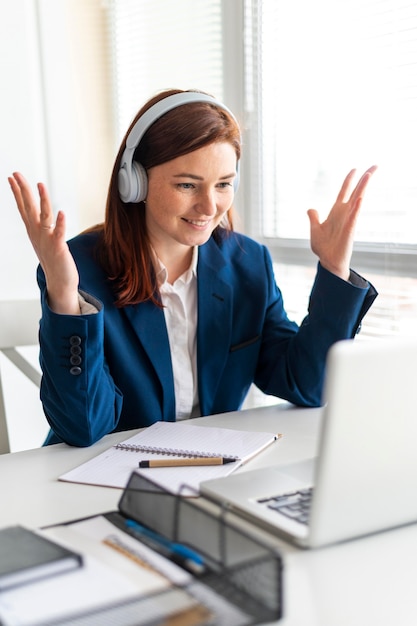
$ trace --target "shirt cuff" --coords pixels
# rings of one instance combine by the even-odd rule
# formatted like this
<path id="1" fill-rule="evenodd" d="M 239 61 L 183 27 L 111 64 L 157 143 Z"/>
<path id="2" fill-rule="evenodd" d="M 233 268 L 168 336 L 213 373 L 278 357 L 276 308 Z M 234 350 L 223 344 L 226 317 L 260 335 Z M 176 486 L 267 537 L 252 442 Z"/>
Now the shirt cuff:
<path id="1" fill-rule="evenodd" d="M 99 310 L 98 302 L 91 296 L 90 296 L 84 292 L 79 292 L 78 297 L 81 315 L 98 314 Z"/>

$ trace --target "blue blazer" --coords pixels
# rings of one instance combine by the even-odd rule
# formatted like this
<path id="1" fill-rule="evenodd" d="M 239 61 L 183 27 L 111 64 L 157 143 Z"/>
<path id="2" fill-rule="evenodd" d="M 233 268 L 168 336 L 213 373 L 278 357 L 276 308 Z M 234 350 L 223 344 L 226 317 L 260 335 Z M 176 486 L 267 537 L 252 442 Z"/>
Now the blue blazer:
<path id="1" fill-rule="evenodd" d="M 319 266 L 310 298 L 308 314 L 300 326 L 289 320 L 284 310 L 282 296 L 275 282 L 271 258 L 265 247 L 242 235 L 233 233 L 217 242 L 212 238 L 200 247 L 197 270 L 198 292 L 197 362 L 200 409 L 203 416 L 240 409 L 252 382 L 263 391 L 302 406 L 320 405 L 326 354 L 332 343 L 355 335 L 365 314 L 376 296 L 374 288 L 361 278 L 358 286 L 342 280 Z M 38 282 L 41 290 L 42 316 L 40 324 L 40 361 L 42 369 L 41 399 L 51 431 L 45 443 L 63 441 L 75 446 L 88 446 L 110 432 L 143 427 L 160 420 L 175 421 L 175 396 L 168 337 L 163 310 L 148 302 L 119 309 L 113 305 L 114 295 L 109 280 L 93 256 L 98 234 L 88 233 L 76 237 L 68 243 L 80 273 L 80 291 L 100 309 L 97 314 L 74 316 L 54 314 L 47 305 L 44 273 L 38 268 Z"/>

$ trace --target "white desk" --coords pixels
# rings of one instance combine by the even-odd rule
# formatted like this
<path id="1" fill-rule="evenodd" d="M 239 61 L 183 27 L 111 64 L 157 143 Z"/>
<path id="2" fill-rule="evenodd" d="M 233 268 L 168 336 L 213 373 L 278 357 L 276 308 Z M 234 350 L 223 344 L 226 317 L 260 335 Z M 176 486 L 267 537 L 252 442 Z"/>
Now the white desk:
<path id="1" fill-rule="evenodd" d="M 278 623 L 284 626 L 413 626 L 417 623 L 417 596 L 415 589 L 417 578 L 417 524 L 319 550 L 305 551 L 295 548 L 276 538 L 272 539 L 284 555 L 284 618 Z M 90 448 L 71 448 L 63 444 L 12 454 L 0 455 L 0 491 L 2 499 L 0 517 L 0 526 L 18 523 L 39 527 L 116 509 L 122 490 L 61 482 L 56 479 L 60 475 L 131 435 L 135 431 L 108 436 Z M 275 430 L 284 434 L 277 446 L 271 446 L 251 461 L 249 469 L 303 459 L 316 454 L 321 412 L 319 409 L 294 409 L 286 404 L 197 419 L 199 424 L 254 430 Z M 247 466 L 237 471 L 248 471 Z"/>

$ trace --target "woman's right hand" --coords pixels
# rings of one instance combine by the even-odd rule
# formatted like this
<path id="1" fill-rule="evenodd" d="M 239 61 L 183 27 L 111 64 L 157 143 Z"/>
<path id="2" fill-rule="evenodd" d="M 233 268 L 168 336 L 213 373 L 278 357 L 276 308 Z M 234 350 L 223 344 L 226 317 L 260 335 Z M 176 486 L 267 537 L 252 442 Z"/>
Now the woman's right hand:
<path id="1" fill-rule="evenodd" d="M 45 275 L 47 287 L 49 307 L 55 312 L 60 314 L 79 315 L 80 311 L 78 296 L 79 274 L 65 238 L 66 223 L 64 214 L 59 211 L 54 224 L 54 217 L 48 193 L 44 184 L 38 183 L 40 202 L 40 208 L 28 183 L 22 174 L 16 172 L 8 178 L 20 215 L 25 225 L 28 235 Z"/>

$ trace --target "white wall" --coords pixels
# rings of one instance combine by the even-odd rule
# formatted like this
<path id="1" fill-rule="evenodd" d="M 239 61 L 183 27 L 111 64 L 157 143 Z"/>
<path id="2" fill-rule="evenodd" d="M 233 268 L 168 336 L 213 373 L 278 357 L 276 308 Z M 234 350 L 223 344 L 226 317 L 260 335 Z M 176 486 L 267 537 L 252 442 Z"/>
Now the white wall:
<path id="1" fill-rule="evenodd" d="M 0 245 L 1 295 L 2 299 L 37 296 L 37 290 L 34 278 L 36 263 L 35 256 L 26 240 L 26 233 L 16 209 L 7 178 L 13 171 L 18 169 L 34 180 L 39 179 L 46 171 L 45 135 L 40 84 L 40 74 L 35 15 L 35 3 L 28 0 L 16 0 L 7 4 L 7 11 L 3 10 L 0 22 L 0 79 L 2 86 L 2 95 L 0 99 L 0 135 L 1 139 L 0 162 Z"/>
<path id="2" fill-rule="evenodd" d="M 35 280 L 36 258 L 27 239 L 25 228 L 16 209 L 7 178 L 14 170 L 20 170 L 32 180 L 37 180 L 45 175 L 46 167 L 45 134 L 42 97 L 39 86 L 41 82 L 36 25 L 35 3 L 28 0 L 15 0 L 7 4 L 7 11 L 3 9 L 0 24 L 0 79 L 2 86 L 2 95 L 0 99 L 0 135 L 1 139 L 0 162 L 0 237 L 1 299 L 16 299 L 39 296 Z M 2 355 L 0 362 L 7 414 L 14 419 L 8 419 L 12 451 L 40 446 L 47 429 L 39 399 L 39 393 L 33 384 L 26 380 Z M 33 351 L 28 356 L 36 362 L 38 353 Z"/>
<path id="3" fill-rule="evenodd" d="M 103 51 L 106 30 L 103 3 L 98 0 L 0 0 L 0 79 L 2 86 L 0 102 L 0 233 L 1 299 L 39 298 L 35 276 L 37 261 L 16 208 L 7 178 L 14 171 L 21 171 L 34 187 L 40 179 L 48 185 L 54 208 L 65 210 L 69 224 L 68 237 L 103 219 L 108 181 L 114 157 L 112 106 L 107 58 Z M 0 366 L 5 392 L 12 451 L 36 447 L 42 444 L 48 428 L 39 399 L 39 391 L 0 354 Z M 36 366 L 38 358 L 38 349 L 26 349 L 26 354 Z"/>
<path id="4" fill-rule="evenodd" d="M 107 185 L 114 157 L 112 106 L 108 66 L 103 50 L 105 33 L 105 14 L 100 0 L 12 0 L 2 12 L 0 23 L 0 80 L 3 88 L 0 103 L 0 233 L 1 299 L 22 298 L 39 294 L 34 279 L 36 259 L 15 206 L 7 178 L 15 170 L 21 171 L 34 186 L 39 179 L 47 183 L 55 210 L 62 209 L 66 212 L 69 224 L 68 237 L 103 219 Z M 4 9 L 5 0 L 0 0 L 0 7 Z"/>
<path id="5" fill-rule="evenodd" d="M 43 71 L 43 98 L 45 110 L 46 143 L 48 162 L 48 179 L 55 210 L 60 209 L 64 210 L 69 221 L 69 237 L 81 230 L 103 220 L 108 183 L 115 154 L 112 93 L 111 86 L 111 69 L 106 39 L 106 23 L 107 15 L 102 0 L 37 0 L 39 21 L 40 54 Z"/>

